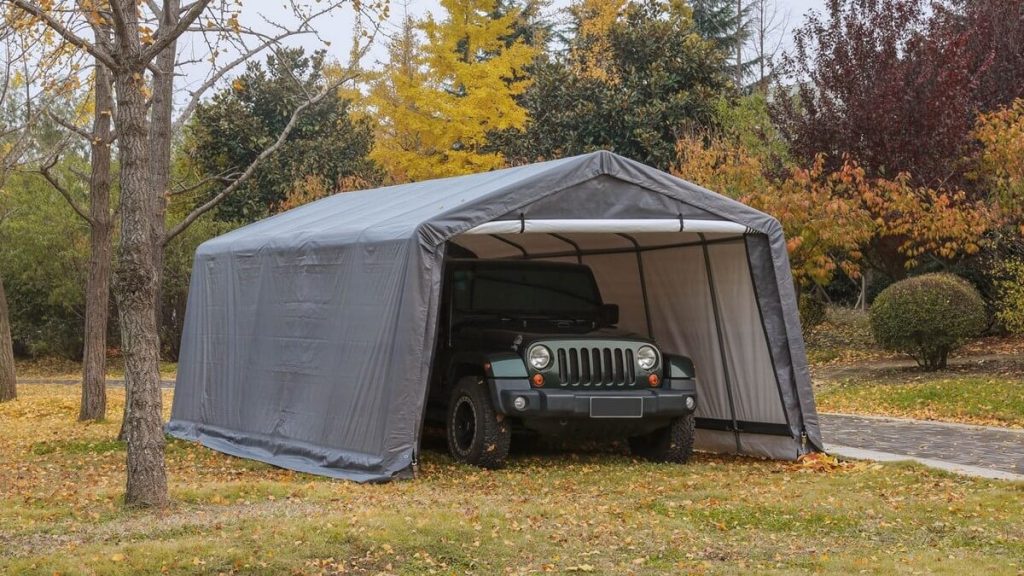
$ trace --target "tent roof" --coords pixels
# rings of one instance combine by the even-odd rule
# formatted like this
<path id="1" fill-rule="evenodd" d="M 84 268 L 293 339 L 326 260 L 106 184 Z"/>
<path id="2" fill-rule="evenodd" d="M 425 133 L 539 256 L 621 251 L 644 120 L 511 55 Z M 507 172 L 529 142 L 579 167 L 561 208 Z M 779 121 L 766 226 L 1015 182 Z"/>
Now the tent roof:
<path id="1" fill-rule="evenodd" d="M 599 151 L 582 155 L 494 171 L 337 194 L 238 229 L 208 241 L 200 247 L 199 254 L 205 254 L 279 246 L 294 246 L 314 242 L 320 245 L 342 245 L 358 242 L 388 241 L 413 237 L 423 224 L 452 215 L 462 216 L 470 206 L 496 203 L 499 211 L 486 219 L 469 219 L 459 232 L 464 232 L 476 225 L 504 216 L 500 202 L 510 191 L 520 207 L 575 184 L 605 175 L 629 182 L 697 207 L 719 219 L 740 223 L 754 231 L 765 233 L 782 231 L 777 221 L 765 214 L 736 201 L 656 169 L 606 151 Z"/>
<path id="2" fill-rule="evenodd" d="M 492 172 L 335 195 L 209 240 L 199 248 L 193 265 L 170 433 L 227 452 L 294 469 L 360 480 L 384 480 L 409 471 L 418 447 L 439 329 L 446 242 L 467 244 L 484 257 L 502 257 L 493 246 L 519 246 L 542 258 L 562 257 L 547 252 L 575 247 L 575 257 L 591 267 L 604 293 L 624 306 L 621 324 L 658 340 L 666 349 L 693 357 L 704 388 L 704 447 L 789 458 L 810 447 L 821 447 L 785 240 L 779 222 L 759 211 L 655 169 L 607 152 L 596 153 Z M 672 322 L 649 322 L 651 318 L 672 317 Z"/>

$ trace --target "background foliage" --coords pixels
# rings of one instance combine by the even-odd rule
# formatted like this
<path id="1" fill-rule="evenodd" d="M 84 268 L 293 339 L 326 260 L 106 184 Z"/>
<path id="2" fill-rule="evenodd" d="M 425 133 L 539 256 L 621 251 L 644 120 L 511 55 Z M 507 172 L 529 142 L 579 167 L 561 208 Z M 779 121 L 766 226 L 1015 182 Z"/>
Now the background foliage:
<path id="1" fill-rule="evenodd" d="M 978 287 L 993 318 L 989 330 L 1021 330 L 1024 302 L 1019 293 L 1024 236 L 1024 0 L 831 0 L 822 12 L 791 21 L 792 49 L 775 61 L 756 60 L 749 48 L 757 33 L 753 3 L 722 0 L 577 0 L 558 12 L 538 0 L 444 0 L 433 15 L 404 19 L 388 37 L 385 62 L 362 62 L 355 85 L 319 102 L 304 114 L 282 148 L 220 206 L 167 246 L 161 292 L 161 332 L 165 357 L 176 358 L 193 252 L 201 242 L 235 227 L 332 194 L 379 185 L 453 175 L 607 149 L 671 172 L 772 214 L 783 224 L 803 309 L 815 312 L 823 302 L 866 304 L 892 282 L 930 272 L 953 272 Z M 344 74 L 335 52 L 285 49 L 223 81 L 216 93 L 201 103 L 176 145 L 167 219 L 170 225 L 223 190 L 281 131 L 297 104 Z M 88 257 L 87 228 L 30 167 L 6 178 L 0 208 L 0 268 L 9 295 L 18 355 L 81 355 L 84 272 Z M 85 150 L 69 150 L 52 168 L 84 205 L 88 167 Z M 10 125 L 21 111 L 14 97 L 0 112 L 0 124 Z M 67 101 L 77 117 L 90 111 L 89 95 Z M 41 124 L 33 136 L 40 147 L 53 139 L 53 128 Z M 111 347 L 118 347 L 116 326 L 111 327 Z M 766 77 L 752 68 L 774 67 Z"/>
<path id="2" fill-rule="evenodd" d="M 312 93 L 318 93 L 325 85 L 326 54 L 322 51 L 307 56 L 302 49 L 290 49 L 268 56 L 266 64 L 251 63 L 246 71 L 197 109 L 189 128 L 183 151 L 198 175 L 215 180 L 194 196 L 196 203 L 203 203 L 221 191 L 230 175 L 244 169 L 282 132 L 294 109 Z M 367 157 L 372 144 L 372 129 L 368 119 L 353 119 L 349 112 L 349 101 L 339 97 L 325 99 L 305 112 L 283 146 L 259 168 L 251 180 L 225 199 L 215 210 L 216 219 L 227 222 L 253 222 L 276 212 L 294 185 L 305 178 L 315 177 L 331 189 L 344 178 L 358 175 L 372 182 L 379 179 L 377 168 Z"/>

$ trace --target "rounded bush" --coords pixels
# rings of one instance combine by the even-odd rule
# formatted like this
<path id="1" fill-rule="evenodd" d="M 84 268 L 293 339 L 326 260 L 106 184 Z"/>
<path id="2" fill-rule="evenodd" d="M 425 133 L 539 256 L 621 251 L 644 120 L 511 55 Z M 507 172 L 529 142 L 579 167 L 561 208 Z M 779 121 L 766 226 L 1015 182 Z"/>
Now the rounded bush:
<path id="1" fill-rule="evenodd" d="M 886 349 L 911 355 L 925 370 L 945 369 L 949 353 L 960 346 L 969 338 L 979 335 L 986 328 L 987 316 L 984 301 L 976 289 L 968 282 L 952 274 L 934 273 L 910 278 L 893 284 L 881 292 L 873 302 L 870 313 L 872 333 L 877 343 Z"/>

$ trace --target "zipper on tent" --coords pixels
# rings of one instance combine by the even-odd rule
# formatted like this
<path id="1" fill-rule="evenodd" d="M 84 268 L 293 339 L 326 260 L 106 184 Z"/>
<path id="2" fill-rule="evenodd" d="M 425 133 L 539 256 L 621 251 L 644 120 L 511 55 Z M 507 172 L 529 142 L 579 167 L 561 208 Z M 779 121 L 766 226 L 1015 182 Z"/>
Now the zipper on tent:
<path id="1" fill-rule="evenodd" d="M 712 300 L 712 307 L 715 322 L 725 384 L 734 434 L 737 454 L 742 453 L 740 435 L 741 431 L 737 421 L 730 376 L 726 356 L 724 340 L 721 325 L 719 303 L 705 235 L 699 232 L 702 243 L 702 248 L 709 288 Z"/>

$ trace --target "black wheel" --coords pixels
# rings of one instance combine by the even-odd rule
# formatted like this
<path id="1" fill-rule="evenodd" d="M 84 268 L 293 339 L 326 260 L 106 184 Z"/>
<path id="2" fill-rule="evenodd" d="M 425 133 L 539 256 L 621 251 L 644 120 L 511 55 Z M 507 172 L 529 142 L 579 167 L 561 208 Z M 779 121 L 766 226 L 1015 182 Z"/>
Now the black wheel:
<path id="1" fill-rule="evenodd" d="M 459 380 L 452 392 L 448 406 L 447 423 L 447 440 L 450 453 L 456 461 L 490 469 L 502 468 L 509 453 L 511 433 L 508 423 L 503 416 L 496 413 L 485 385 L 479 377 L 469 376 Z"/>
<path id="2" fill-rule="evenodd" d="M 647 435 L 629 438 L 630 451 L 635 455 L 655 462 L 686 463 L 692 453 L 694 440 L 695 418 L 693 414 L 673 418 L 668 426 L 659 429 Z"/>

